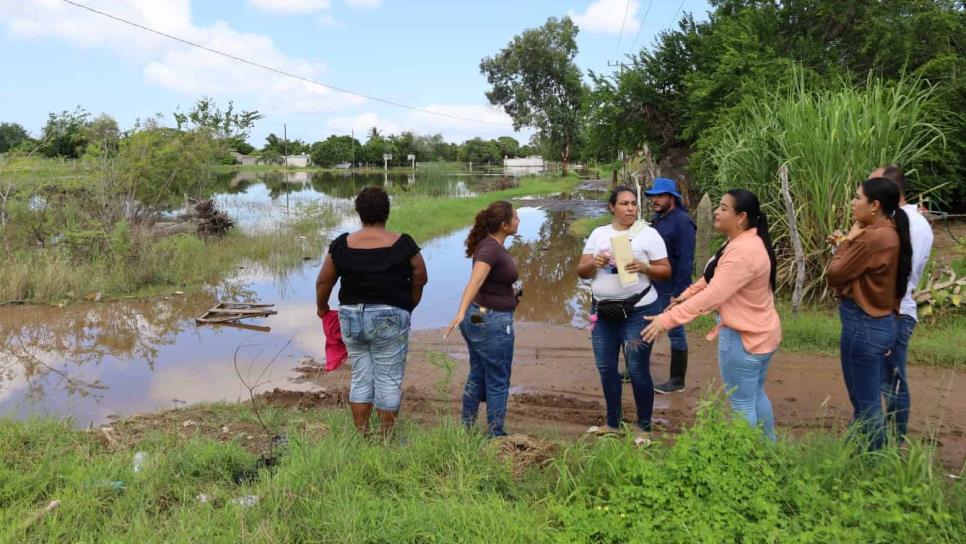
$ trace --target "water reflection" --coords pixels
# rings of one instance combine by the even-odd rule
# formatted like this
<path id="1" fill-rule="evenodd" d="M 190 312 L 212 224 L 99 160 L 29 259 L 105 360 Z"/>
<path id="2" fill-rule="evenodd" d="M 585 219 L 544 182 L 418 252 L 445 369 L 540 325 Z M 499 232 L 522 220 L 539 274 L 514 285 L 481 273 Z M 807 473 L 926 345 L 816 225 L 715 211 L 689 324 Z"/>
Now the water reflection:
<path id="1" fill-rule="evenodd" d="M 268 354 L 279 354 L 263 381 L 263 389 L 309 387 L 299 384 L 296 369 L 305 355 L 322 358 L 324 339 L 314 304 L 314 281 L 322 256 L 313 254 L 312 259 L 287 270 L 281 283 L 272 267 L 250 266 L 200 295 L 103 304 L 85 304 L 60 308 L 32 306 L 0 308 L 0 413 L 17 417 L 33 414 L 72 415 L 81 426 L 105 421 L 111 414 L 127 414 L 170 407 L 177 403 L 243 399 L 248 395 L 234 371 L 235 348 L 246 345 L 239 353 L 242 370 L 258 375 L 265 366 Z M 574 212 L 548 212 L 535 208 L 520 208 L 521 230 L 510 246 L 525 284 L 517 320 L 584 326 L 589 294 L 574 274 L 582 243 L 566 230 Z M 467 229 L 435 240 L 421 242 L 431 281 L 412 320 L 416 330 L 444 326 L 455 312 L 471 266 L 462 249 Z M 256 333 L 232 328 L 197 327 L 193 320 L 217 300 L 274 303 L 279 314 L 250 323 L 271 327 L 271 333 Z M 319 254 L 324 248 L 309 248 Z"/>

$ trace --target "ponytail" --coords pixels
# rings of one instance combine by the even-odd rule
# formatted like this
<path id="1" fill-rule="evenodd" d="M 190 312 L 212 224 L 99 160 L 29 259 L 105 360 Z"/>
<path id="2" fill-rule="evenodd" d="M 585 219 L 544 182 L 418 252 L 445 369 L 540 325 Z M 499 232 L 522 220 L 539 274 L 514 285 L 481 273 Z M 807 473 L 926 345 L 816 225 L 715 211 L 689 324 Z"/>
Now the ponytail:
<path id="1" fill-rule="evenodd" d="M 862 184 L 862 189 L 869 202 L 878 201 L 883 214 L 893 219 L 898 235 L 900 243 L 895 290 L 897 299 L 903 298 L 907 290 L 912 264 L 912 251 L 909 226 L 909 218 L 899 205 L 902 189 L 897 182 L 885 177 L 877 177 L 865 180 Z"/>
<path id="2" fill-rule="evenodd" d="M 747 214 L 747 229 L 755 228 L 766 250 L 770 263 L 770 271 L 769 278 L 772 291 L 776 289 L 777 262 L 770 236 L 767 215 L 761 209 L 760 202 L 756 194 L 744 189 L 733 189 L 726 192 L 735 200 L 734 210 L 737 215 L 743 212 Z"/>
<path id="3" fill-rule="evenodd" d="M 767 215 L 762 211 L 759 215 L 755 227 L 757 230 L 757 235 L 761 238 L 769 258 L 771 268 L 770 271 L 770 285 L 773 292 L 776 288 L 777 262 L 770 236 Z"/>
<path id="4" fill-rule="evenodd" d="M 912 251 L 909 224 L 909 219 L 905 211 L 901 208 L 897 208 L 894 213 L 894 219 L 900 242 L 900 248 L 897 272 L 896 289 L 896 295 L 898 299 L 902 299 L 906 293 L 912 266 Z"/>
<path id="5" fill-rule="evenodd" d="M 492 203 L 486 208 L 477 213 L 475 217 L 474 224 L 465 240 L 466 252 L 466 257 L 472 257 L 480 243 L 483 240 L 490 234 L 497 232 L 504 223 L 509 223 L 513 218 L 513 207 L 511 203 L 507 201 L 497 201 Z"/>

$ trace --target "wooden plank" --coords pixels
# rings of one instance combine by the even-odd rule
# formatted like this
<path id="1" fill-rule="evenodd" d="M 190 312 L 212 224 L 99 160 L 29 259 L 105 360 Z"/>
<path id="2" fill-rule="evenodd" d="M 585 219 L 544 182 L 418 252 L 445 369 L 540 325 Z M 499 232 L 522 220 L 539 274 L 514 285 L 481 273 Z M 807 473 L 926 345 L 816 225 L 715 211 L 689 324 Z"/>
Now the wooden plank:
<path id="1" fill-rule="evenodd" d="M 277 313 L 277 310 L 261 309 L 224 308 L 213 308 L 208 310 L 207 314 L 234 314 L 251 316 L 266 315 L 272 315 Z"/>
<path id="2" fill-rule="evenodd" d="M 229 308 L 233 307 L 254 308 L 261 308 L 274 307 L 274 304 L 260 304 L 242 303 L 238 303 L 226 302 L 220 301 L 216 307 L 220 307 Z"/>

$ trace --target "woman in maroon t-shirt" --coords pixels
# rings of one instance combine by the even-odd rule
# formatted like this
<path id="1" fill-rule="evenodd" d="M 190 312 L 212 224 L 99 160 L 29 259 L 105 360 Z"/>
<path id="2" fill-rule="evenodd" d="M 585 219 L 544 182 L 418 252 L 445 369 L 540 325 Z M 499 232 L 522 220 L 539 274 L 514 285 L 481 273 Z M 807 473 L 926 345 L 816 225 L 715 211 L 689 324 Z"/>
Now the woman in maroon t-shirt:
<path id="1" fill-rule="evenodd" d="M 446 330 L 444 339 L 458 326 L 468 346 L 470 369 L 464 390 L 462 419 L 465 426 L 474 426 L 481 401 L 487 403 L 488 435 L 493 436 L 505 435 L 504 427 L 514 345 L 513 314 L 519 297 L 518 274 L 515 262 L 504 247 L 505 239 L 518 231 L 519 218 L 509 202 L 498 200 L 476 215 L 475 222 L 466 240 L 466 255 L 474 260 L 471 275 L 463 294 L 457 314 Z"/>

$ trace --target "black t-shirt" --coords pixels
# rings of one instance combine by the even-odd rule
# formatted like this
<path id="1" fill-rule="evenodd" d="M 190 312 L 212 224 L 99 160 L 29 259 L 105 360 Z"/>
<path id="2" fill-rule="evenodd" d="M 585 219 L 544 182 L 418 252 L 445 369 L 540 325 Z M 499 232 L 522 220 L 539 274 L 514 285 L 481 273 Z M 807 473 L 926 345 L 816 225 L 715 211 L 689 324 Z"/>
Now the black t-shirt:
<path id="1" fill-rule="evenodd" d="M 488 235 L 478 245 L 473 256 L 473 262 L 483 262 L 490 265 L 491 269 L 474 300 L 479 306 L 502 311 L 513 311 L 517 305 L 517 299 L 514 292 L 513 284 L 518 278 L 518 271 L 514 260 L 500 243 Z"/>
<path id="2" fill-rule="evenodd" d="M 368 304 L 384 304 L 412 311 L 413 307 L 412 290 L 412 279 L 413 271 L 410 259 L 420 251 L 419 247 L 408 234 L 402 234 L 392 246 L 368 249 L 350 248 L 347 243 L 348 233 L 343 233 L 330 244 L 329 250 L 341 281 L 339 293 L 339 301 L 341 305 Z"/>

